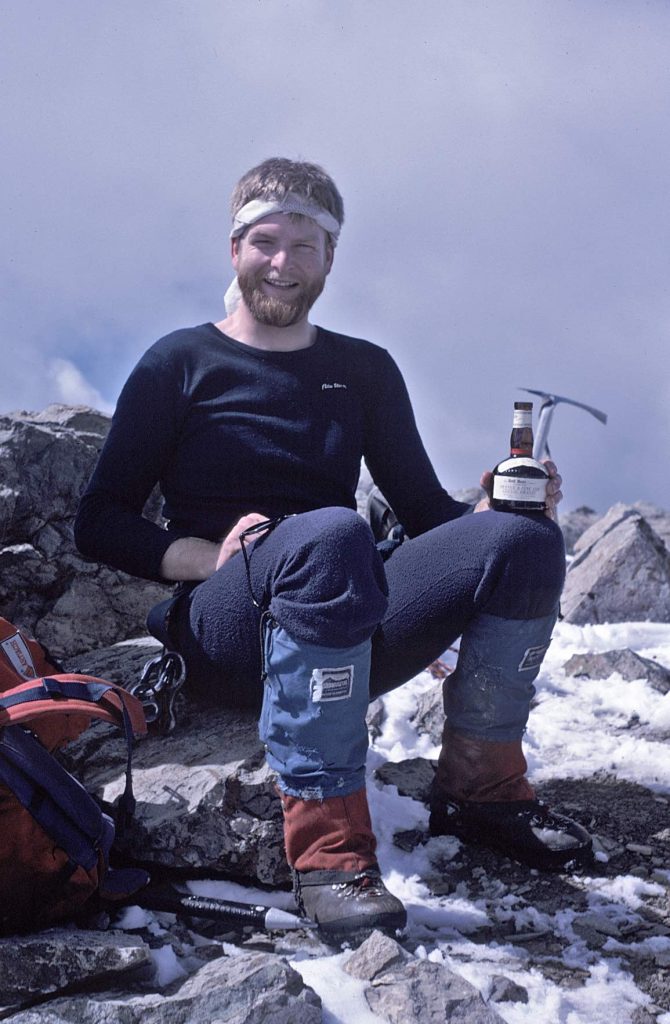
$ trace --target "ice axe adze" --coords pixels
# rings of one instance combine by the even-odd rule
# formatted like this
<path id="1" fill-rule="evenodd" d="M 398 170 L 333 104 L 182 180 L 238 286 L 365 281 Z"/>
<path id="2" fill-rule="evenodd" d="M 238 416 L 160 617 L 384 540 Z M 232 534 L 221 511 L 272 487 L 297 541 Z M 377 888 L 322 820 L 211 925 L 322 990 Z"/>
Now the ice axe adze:
<path id="1" fill-rule="evenodd" d="M 523 387 L 522 390 L 542 398 L 538 419 L 538 425 L 535 434 L 533 457 L 539 460 L 549 455 L 548 438 L 549 430 L 555 407 L 560 403 L 566 403 L 584 409 L 605 425 L 607 421 L 607 415 L 601 411 L 583 403 L 561 396 Z"/>

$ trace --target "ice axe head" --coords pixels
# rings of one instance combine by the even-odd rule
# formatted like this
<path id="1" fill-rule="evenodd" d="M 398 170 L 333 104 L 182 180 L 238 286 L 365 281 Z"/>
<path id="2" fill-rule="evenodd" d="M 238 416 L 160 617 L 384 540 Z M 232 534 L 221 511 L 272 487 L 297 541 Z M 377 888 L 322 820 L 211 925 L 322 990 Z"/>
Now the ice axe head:
<path id="1" fill-rule="evenodd" d="M 539 459 L 549 455 L 548 434 L 554 410 L 559 403 L 569 404 L 585 410 L 605 425 L 607 421 L 607 415 L 598 409 L 572 399 L 562 396 L 528 388 L 521 388 L 526 392 L 541 397 L 542 401 L 540 407 L 533 451 L 534 458 Z"/>

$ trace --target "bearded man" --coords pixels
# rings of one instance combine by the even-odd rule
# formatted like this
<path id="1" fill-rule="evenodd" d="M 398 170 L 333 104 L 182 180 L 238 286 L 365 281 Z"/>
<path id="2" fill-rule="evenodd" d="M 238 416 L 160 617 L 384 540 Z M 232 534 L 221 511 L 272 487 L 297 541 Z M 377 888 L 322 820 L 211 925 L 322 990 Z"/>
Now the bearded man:
<path id="1" fill-rule="evenodd" d="M 227 294 L 225 319 L 174 332 L 153 345 L 138 363 L 122 391 L 108 438 L 78 513 L 75 538 L 83 554 L 140 577 L 180 584 L 163 612 L 163 639 L 186 660 L 189 687 L 221 705 L 260 708 L 259 731 L 282 798 L 286 852 L 300 908 L 329 936 L 339 938 L 375 928 L 400 929 L 406 921 L 404 906 L 382 883 L 366 796 L 367 709 L 369 700 L 408 681 L 462 636 L 457 667 L 445 688 L 446 726 L 431 802 L 430 831 L 489 845 L 536 868 L 564 868 L 589 862 L 592 842 L 581 827 L 543 807 L 526 778 L 522 742 L 535 680 L 555 622 L 566 563 L 561 535 L 550 515 L 561 496 L 557 467 L 548 462 L 547 515 L 496 513 L 485 498 L 474 508 L 452 498 L 439 482 L 420 439 L 402 376 L 387 351 L 369 342 L 336 334 L 310 323 L 309 313 L 331 269 L 344 214 L 341 196 L 331 178 L 317 165 L 274 157 L 243 175 L 232 196 L 231 256 L 237 278 Z M 362 457 L 404 529 L 404 537 L 380 550 L 367 523 L 356 512 L 355 494 Z M 163 493 L 167 530 L 144 519 L 141 511 L 156 482 Z"/>

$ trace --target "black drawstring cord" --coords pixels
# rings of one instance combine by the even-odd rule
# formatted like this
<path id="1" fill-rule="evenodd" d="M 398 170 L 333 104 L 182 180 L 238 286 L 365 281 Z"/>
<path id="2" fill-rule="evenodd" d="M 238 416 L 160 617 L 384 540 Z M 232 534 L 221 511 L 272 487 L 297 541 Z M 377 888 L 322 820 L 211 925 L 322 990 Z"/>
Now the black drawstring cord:
<path id="1" fill-rule="evenodd" d="M 251 577 L 250 568 L 250 557 L 246 547 L 245 540 L 259 534 L 267 534 L 283 521 L 295 514 L 285 514 L 271 519 L 265 520 L 246 529 L 239 534 L 239 539 L 244 560 L 250 594 L 254 605 L 258 610 L 263 610 L 263 606 L 254 594 Z"/>
<path id="2" fill-rule="evenodd" d="M 267 674 L 265 660 L 265 629 L 273 621 L 270 611 L 256 598 L 253 588 L 250 567 L 250 554 L 247 550 L 245 540 L 250 537 L 261 534 L 265 536 L 284 520 L 288 518 L 293 514 L 287 514 L 255 524 L 242 532 L 239 536 L 241 544 L 241 549 L 244 560 L 250 596 L 255 607 L 261 611 L 259 630 L 261 655 L 261 682 L 265 681 Z"/>

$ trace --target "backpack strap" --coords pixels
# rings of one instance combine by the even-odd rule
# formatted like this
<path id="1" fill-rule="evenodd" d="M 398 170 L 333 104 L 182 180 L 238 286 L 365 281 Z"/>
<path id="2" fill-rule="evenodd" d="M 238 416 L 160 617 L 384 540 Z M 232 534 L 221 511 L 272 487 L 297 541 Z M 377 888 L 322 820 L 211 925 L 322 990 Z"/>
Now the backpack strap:
<path id="1" fill-rule="evenodd" d="M 114 823 L 82 785 L 60 765 L 35 737 L 20 726 L 8 726 L 0 731 L 0 779 L 43 830 L 67 856 L 67 863 L 59 869 L 57 877 L 63 884 L 81 867 L 90 874 L 97 866 L 99 893 L 103 899 L 120 900 L 143 888 L 149 881 L 148 872 L 137 868 L 112 868 L 108 862 L 115 833 Z"/>
<path id="2" fill-rule="evenodd" d="M 98 851 L 102 852 L 107 863 L 114 834 L 112 820 L 104 814 L 82 785 L 59 764 L 34 736 L 17 726 L 5 727 L 0 736 L 0 780 L 9 787 L 20 802 L 69 857 L 72 871 L 80 863 L 88 872 L 95 867 L 98 859 Z"/>
<path id="3" fill-rule="evenodd" d="M 110 682 L 91 676 L 65 673 L 52 675 L 24 682 L 0 694 L 0 727 L 12 724 L 17 724 L 40 718 L 44 715 L 83 712 L 91 716 L 100 718 L 118 726 L 125 726 L 126 720 L 130 738 L 140 738 L 146 735 L 147 728 L 141 702 L 122 688 Z"/>
<path id="4" fill-rule="evenodd" d="M 26 682 L 0 694 L 0 728 L 20 724 L 29 725 L 31 721 L 53 714 L 84 712 L 123 728 L 127 747 L 126 785 L 117 805 L 117 828 L 120 834 L 127 827 L 135 809 L 135 801 L 132 789 L 132 748 L 134 739 L 146 735 L 147 728 L 141 703 L 133 696 L 114 684 L 94 677 L 74 674 L 60 674 Z"/>

